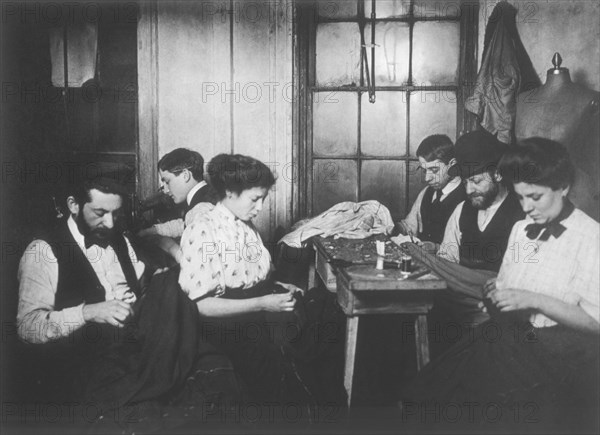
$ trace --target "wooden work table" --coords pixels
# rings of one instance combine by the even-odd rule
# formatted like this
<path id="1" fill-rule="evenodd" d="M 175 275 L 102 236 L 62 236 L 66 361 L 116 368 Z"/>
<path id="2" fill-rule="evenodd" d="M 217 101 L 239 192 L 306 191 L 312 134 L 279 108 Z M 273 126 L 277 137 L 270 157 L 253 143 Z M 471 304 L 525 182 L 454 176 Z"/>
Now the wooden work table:
<path id="1" fill-rule="evenodd" d="M 427 333 L 427 315 L 433 305 L 434 295 L 439 291 L 446 288 L 446 282 L 413 260 L 413 268 L 417 271 L 411 276 L 406 277 L 397 269 L 376 270 L 375 263 L 374 240 L 351 240 L 315 237 L 313 241 L 315 252 L 315 269 L 329 290 L 337 292 L 337 300 L 347 319 L 346 331 L 344 384 L 348 395 L 348 405 L 351 403 L 358 328 L 360 316 L 365 315 L 392 314 L 415 314 L 415 339 L 417 351 L 417 366 L 419 370 L 429 362 L 429 347 Z M 392 244 L 383 236 L 376 236 L 377 240 L 387 240 L 386 259 L 393 262 L 398 255 L 398 247 Z"/>

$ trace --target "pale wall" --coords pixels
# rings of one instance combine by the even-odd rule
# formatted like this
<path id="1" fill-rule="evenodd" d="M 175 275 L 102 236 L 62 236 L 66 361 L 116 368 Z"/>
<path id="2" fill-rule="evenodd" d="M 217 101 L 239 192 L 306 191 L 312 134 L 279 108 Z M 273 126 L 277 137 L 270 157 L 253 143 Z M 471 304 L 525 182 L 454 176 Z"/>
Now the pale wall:
<path id="1" fill-rule="evenodd" d="M 518 10 L 517 19 L 517 28 L 523 44 L 542 83 L 546 81 L 546 71 L 552 67 L 551 58 L 558 51 L 563 59 L 563 67 L 569 68 L 572 81 L 597 91 L 600 89 L 600 2 L 596 0 L 553 0 L 515 1 L 510 1 Z M 480 0 L 479 39 L 479 64 L 481 60 L 486 23 L 498 0 Z"/>

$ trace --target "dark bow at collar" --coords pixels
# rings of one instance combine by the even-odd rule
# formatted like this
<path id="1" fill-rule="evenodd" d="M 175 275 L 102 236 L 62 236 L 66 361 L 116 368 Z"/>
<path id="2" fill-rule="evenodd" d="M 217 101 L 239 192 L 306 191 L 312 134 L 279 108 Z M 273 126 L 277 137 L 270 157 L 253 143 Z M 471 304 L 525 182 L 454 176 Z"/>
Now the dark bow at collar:
<path id="1" fill-rule="evenodd" d="M 114 242 L 110 239 L 102 239 L 91 237 L 86 235 L 84 238 L 84 245 L 86 249 L 89 249 L 91 246 L 96 245 L 104 249 L 105 249 L 109 246 L 112 246 L 112 242 Z"/>
<path id="2" fill-rule="evenodd" d="M 547 241 L 552 236 L 559 238 L 566 229 L 561 222 L 570 216 L 574 210 L 573 204 L 567 199 L 559 215 L 553 220 L 545 224 L 538 224 L 534 223 L 530 224 L 525 227 L 526 234 L 529 239 L 536 239 L 542 231 L 544 231 L 539 238 L 540 241 Z"/>

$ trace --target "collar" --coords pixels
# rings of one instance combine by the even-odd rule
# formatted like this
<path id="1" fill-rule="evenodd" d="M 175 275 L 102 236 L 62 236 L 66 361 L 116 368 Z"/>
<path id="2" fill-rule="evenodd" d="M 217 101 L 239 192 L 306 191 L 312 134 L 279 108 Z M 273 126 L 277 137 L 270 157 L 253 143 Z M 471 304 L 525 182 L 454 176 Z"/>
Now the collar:
<path id="1" fill-rule="evenodd" d="M 219 211 L 225 218 L 233 222 L 237 221 L 238 219 L 227 207 L 222 204 L 222 202 L 219 202 L 215 207 L 215 209 Z"/>
<path id="2" fill-rule="evenodd" d="M 561 211 L 555 219 L 545 224 L 538 224 L 534 223 L 528 224 L 525 228 L 526 234 L 529 239 L 535 239 L 539 237 L 539 241 L 547 241 L 552 236 L 559 238 L 566 229 L 566 228 L 561 222 L 568 218 L 573 212 L 575 208 L 569 199 L 565 199 L 565 202 Z M 539 236 L 543 229 L 545 231 Z"/>
<path id="3" fill-rule="evenodd" d="M 504 191 L 504 192 L 501 198 L 486 209 L 484 210 L 480 210 L 483 214 L 488 215 L 492 214 L 493 215 L 503 203 L 506 199 L 508 196 L 508 191 Z"/>
<path id="4" fill-rule="evenodd" d="M 70 215 L 67 221 L 67 224 L 68 228 L 77 244 L 85 251 L 85 240 L 84 235 L 80 232 L 74 219 L 72 215 Z"/>
<path id="5" fill-rule="evenodd" d="M 191 205 L 192 200 L 194 195 L 203 187 L 207 185 L 206 181 L 203 180 L 194 186 L 192 188 L 188 193 L 186 199 L 188 207 L 190 205 Z"/>
<path id="6" fill-rule="evenodd" d="M 453 177 L 446 185 L 442 190 L 441 188 L 442 196 L 443 197 L 444 197 L 451 193 L 454 190 L 459 186 L 461 185 L 461 181 L 460 177 Z"/>

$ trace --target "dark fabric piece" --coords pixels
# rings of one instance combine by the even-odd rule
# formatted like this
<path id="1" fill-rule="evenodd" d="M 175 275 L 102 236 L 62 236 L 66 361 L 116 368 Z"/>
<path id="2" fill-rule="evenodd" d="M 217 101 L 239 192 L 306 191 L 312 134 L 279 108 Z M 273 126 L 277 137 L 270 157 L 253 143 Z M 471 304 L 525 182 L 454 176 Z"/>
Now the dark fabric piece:
<path id="1" fill-rule="evenodd" d="M 428 253 L 417 245 L 407 244 L 407 249 L 414 258 L 423 263 L 431 270 L 447 282 L 448 288 L 436 294 L 433 307 L 428 318 L 429 326 L 428 331 L 431 359 L 435 360 L 446 350 L 453 345 L 463 337 L 471 333 L 474 326 L 489 320 L 490 316 L 478 306 L 484 300 L 483 287 L 487 280 L 496 277 L 496 273 L 488 270 L 472 269 L 446 260 Z"/>
<path id="2" fill-rule="evenodd" d="M 477 221 L 478 209 L 472 206 L 470 201 L 465 201 L 459 221 L 459 227 L 462 234 L 460 246 L 460 264 L 470 268 L 490 270 L 498 272 L 500 268 L 504 254 L 507 248 L 508 239 L 513 226 L 516 222 L 523 219 L 525 215 L 516 196 L 513 192 L 509 192 L 507 197 L 500 206 L 483 232 L 479 230 Z"/>
<path id="3" fill-rule="evenodd" d="M 326 290 L 315 288 L 308 291 L 304 296 L 297 294 L 296 310 L 290 313 L 254 313 L 222 319 L 206 319 L 202 325 L 202 336 L 231 359 L 235 370 L 243 380 L 247 388 L 245 400 L 263 403 L 295 403 L 305 406 L 333 403 L 343 407 L 346 400 L 343 385 L 343 355 L 345 318 L 335 300 L 335 296 Z M 250 289 L 227 289 L 223 297 L 234 299 L 257 297 L 274 291 L 288 292 L 268 282 L 264 282 Z"/>
<path id="4" fill-rule="evenodd" d="M 446 225 L 449 218 L 456 207 L 459 203 L 467 199 L 467 197 L 464 185 L 460 184 L 457 188 L 452 191 L 443 201 L 438 200 L 431 201 L 434 192 L 442 194 L 440 191 L 436 191 L 432 188 L 428 187 L 424 195 L 421 205 L 421 217 L 423 229 L 418 235 L 419 239 L 423 241 L 430 241 L 439 244 L 442 242 Z"/>
<path id="5" fill-rule="evenodd" d="M 204 202 L 212 203 L 214 206 L 219 200 L 217 193 L 214 189 L 209 183 L 201 188 L 194 194 L 190 203 L 186 208 L 185 211 L 186 214 L 199 203 Z"/>
<path id="6" fill-rule="evenodd" d="M 145 295 L 134 304 L 135 318 L 121 330 L 117 337 L 95 348 L 95 356 L 93 364 L 85 370 L 88 374 L 84 399 L 94 403 L 105 412 L 130 404 L 134 404 L 149 401 L 157 401 L 162 404 L 168 403 L 183 390 L 188 378 L 200 370 L 199 361 L 205 357 L 224 369 L 230 368 L 229 362 L 211 345 L 204 340 L 199 330 L 200 318 L 196 306 L 180 288 L 177 282 L 179 269 L 175 268 L 154 277 Z M 227 378 L 231 385 L 237 385 L 234 373 L 229 370 Z"/>
<path id="7" fill-rule="evenodd" d="M 273 280 L 293 284 L 301 288 L 306 289 L 308 284 L 308 278 L 310 265 L 314 260 L 315 253 L 312 247 L 312 242 L 309 241 L 306 247 L 300 248 L 292 247 L 284 243 L 277 244 L 277 249 L 275 257 L 275 270 L 273 274 Z"/>
<path id="8" fill-rule="evenodd" d="M 413 383 L 404 393 L 403 409 L 409 421 L 415 422 L 414 408 L 419 407 L 428 423 L 449 424 L 442 419 L 435 421 L 435 408 L 453 407 L 453 429 L 482 431 L 482 424 L 493 422 L 496 431 L 514 426 L 534 429 L 536 433 L 546 433 L 550 429 L 555 433 L 578 433 L 598 430 L 597 410 L 599 402 L 598 391 L 598 337 L 559 326 L 535 329 L 527 322 L 512 322 L 500 317 L 481 325 L 438 359 L 423 369 Z"/>
<path id="9" fill-rule="evenodd" d="M 547 241 L 551 235 L 558 239 L 566 229 L 561 223 L 565 219 L 569 217 L 575 209 L 573 204 L 566 198 L 566 203 L 558 216 L 552 221 L 545 224 L 538 224 L 534 223 L 530 224 L 525 227 L 527 237 L 530 239 L 536 239 L 542 230 L 544 230 L 540 238 L 540 241 Z"/>

